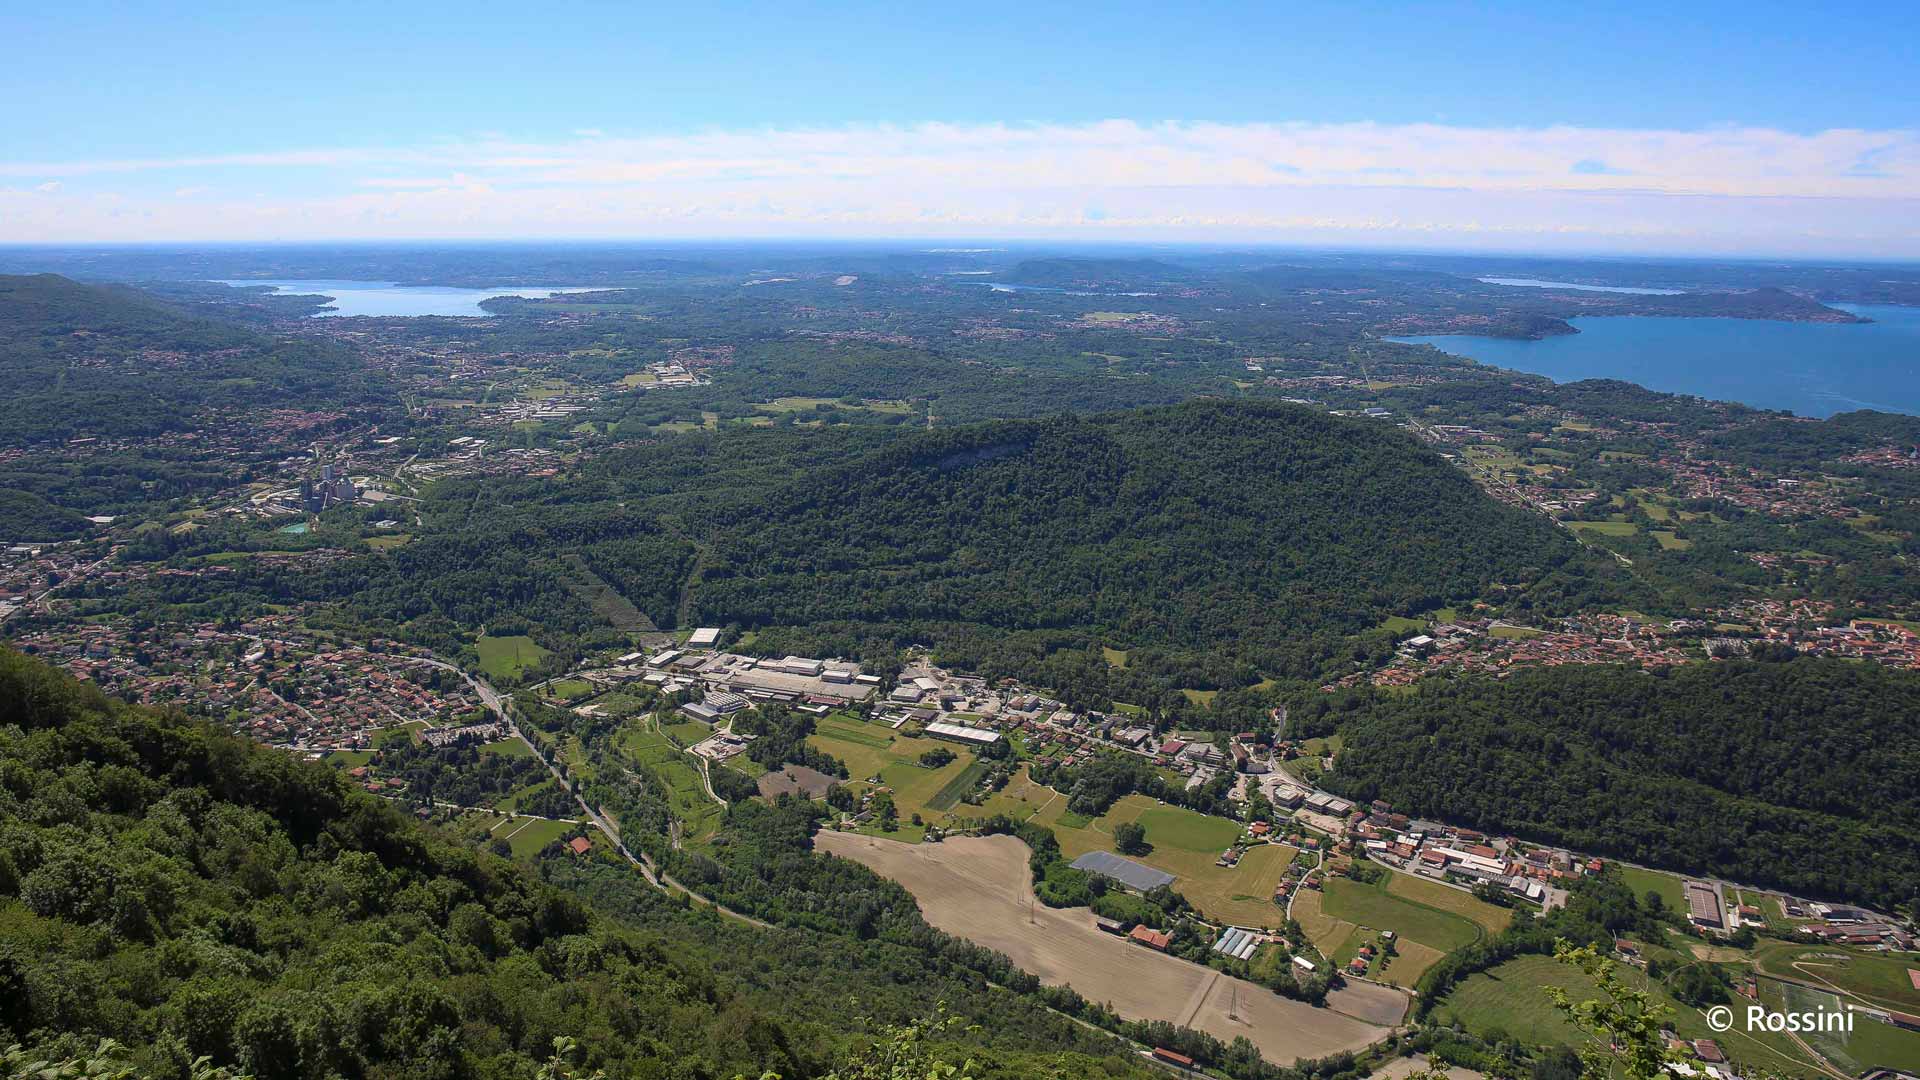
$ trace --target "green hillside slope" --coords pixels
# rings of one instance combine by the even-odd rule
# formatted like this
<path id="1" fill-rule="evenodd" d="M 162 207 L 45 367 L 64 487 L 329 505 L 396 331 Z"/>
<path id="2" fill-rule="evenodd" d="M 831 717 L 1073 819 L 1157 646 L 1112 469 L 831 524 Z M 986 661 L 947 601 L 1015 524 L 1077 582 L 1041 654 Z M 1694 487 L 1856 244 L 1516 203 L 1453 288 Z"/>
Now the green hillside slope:
<path id="1" fill-rule="evenodd" d="M 1719 873 L 1738 881 L 1887 904 L 1907 903 L 1920 876 L 1920 675 L 1845 660 L 1802 660 L 1689 665 L 1665 674 L 1620 667 L 1565 667 L 1517 672 L 1509 679 L 1427 680 L 1408 694 L 1362 693 L 1318 708 L 1339 716 L 1345 744 L 1325 785 L 1357 799 L 1385 798 L 1398 809 L 1686 871 Z"/>
<path id="2" fill-rule="evenodd" d="M 985 424 L 910 437 L 854 461 L 811 473 L 721 519 L 695 605 L 702 622 L 764 626 L 820 624 L 944 628 L 948 641 L 976 629 L 1047 631 L 1114 644 L 1220 651 L 1265 670 L 1295 670 L 1332 639 L 1375 625 L 1388 614 L 1425 610 L 1495 592 L 1519 606 L 1561 604 L 1573 590 L 1606 588 L 1610 574 L 1551 523 L 1491 501 L 1450 465 L 1391 426 L 1283 404 L 1206 401 L 1099 417 Z"/>
<path id="3" fill-rule="evenodd" d="M 988 988 L 980 975 L 906 945 L 800 931 L 753 929 L 666 899 L 610 854 L 586 861 L 553 851 L 539 868 L 578 890 L 562 891 L 513 864 L 448 843 L 330 770 L 220 734 L 179 716 L 122 705 L 14 653 L 0 650 L 0 1040 L 56 1059 L 87 1053 L 105 1036 L 129 1046 L 139 1076 L 180 1077 L 199 1055 L 260 1077 L 531 1078 L 559 1036 L 578 1040 L 578 1065 L 622 1077 L 823 1076 L 890 1024 L 933 1017 L 942 1001 L 977 1032 L 939 1035 L 940 1056 L 979 1058 L 996 1075 L 1146 1075 L 1119 1044 L 1040 1007 L 1026 994 Z"/>

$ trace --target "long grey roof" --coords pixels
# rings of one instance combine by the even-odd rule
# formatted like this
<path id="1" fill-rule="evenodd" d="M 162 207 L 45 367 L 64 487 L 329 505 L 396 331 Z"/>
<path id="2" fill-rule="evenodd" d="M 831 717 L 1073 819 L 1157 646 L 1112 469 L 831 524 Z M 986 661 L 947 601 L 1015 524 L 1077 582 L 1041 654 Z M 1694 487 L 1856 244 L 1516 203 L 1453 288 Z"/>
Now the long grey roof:
<path id="1" fill-rule="evenodd" d="M 1082 855 L 1070 864 L 1073 868 L 1107 877 L 1137 891 L 1146 892 L 1163 885 L 1170 885 L 1177 879 L 1173 875 L 1104 851 L 1093 851 Z"/>

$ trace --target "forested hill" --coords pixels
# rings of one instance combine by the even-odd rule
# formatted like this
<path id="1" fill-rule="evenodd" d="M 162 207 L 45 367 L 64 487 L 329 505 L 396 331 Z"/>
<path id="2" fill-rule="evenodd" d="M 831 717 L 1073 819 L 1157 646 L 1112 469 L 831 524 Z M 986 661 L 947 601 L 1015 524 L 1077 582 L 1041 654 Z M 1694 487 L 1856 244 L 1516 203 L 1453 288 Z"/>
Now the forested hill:
<path id="1" fill-rule="evenodd" d="M 1024 993 L 987 987 L 985 975 L 904 945 L 792 930 L 756 930 L 664 898 L 606 851 L 584 860 L 551 849 L 540 869 L 594 885 L 595 907 L 502 860 L 445 842 L 383 801 L 350 787 L 336 771 L 229 737 L 180 717 L 112 702 L 54 670 L 0 649 L 0 1046 L 21 1042 L 33 1057 L 89 1056 L 103 1036 L 131 1047 L 133 1076 L 184 1077 L 201 1054 L 265 1080 L 368 1076 L 403 1080 L 531 1080 L 559 1037 L 577 1038 L 580 1073 L 715 1080 L 773 1070 L 788 1080 L 823 1075 L 855 1055 L 877 1025 L 933 1015 L 942 1000 L 978 1032 L 936 1037 L 941 1056 L 980 1058 L 989 1075 L 1146 1076 L 1122 1045 L 1044 1009 Z"/>
<path id="2" fill-rule="evenodd" d="M 12 349 L 25 349 L 45 356 L 80 355 L 97 348 L 137 348 L 168 342 L 179 348 L 206 349 L 244 346 L 255 342 L 255 335 L 239 327 L 191 317 L 129 287 L 82 284 L 52 273 L 26 276 L 0 276 L 0 338 Z"/>
<path id="3" fill-rule="evenodd" d="M 127 287 L 84 285 L 54 274 L 0 277 L 0 445 L 25 445 L 86 435 L 148 435 L 187 428 L 204 409 L 292 402 L 330 408 L 354 405 L 378 392 L 381 382 L 347 349 L 321 342 L 277 339 L 243 327 L 190 315 Z"/>
<path id="4" fill-rule="evenodd" d="M 1493 502 L 1448 463 L 1390 425 L 1275 403 L 1200 401 L 1177 406 L 1083 418 L 991 423 L 908 437 L 853 461 L 810 474 L 737 510 L 713 530 L 715 551 L 694 594 L 699 619 L 713 624 L 979 627 L 1046 631 L 1120 647 L 1139 645 L 1223 653 L 1267 671 L 1311 671 L 1334 639 L 1377 625 L 1388 614 L 1415 612 L 1496 592 L 1519 607 L 1560 604 L 1576 591 L 1607 588 L 1614 575 L 1551 523 Z"/>
<path id="5" fill-rule="evenodd" d="M 1360 800 L 1384 798 L 1398 809 L 1682 871 L 1709 873 L 1813 895 L 1904 905 L 1920 891 L 1920 675 L 1849 661 L 1802 658 L 1789 661 L 1696 664 L 1661 673 L 1622 667 L 1564 667 L 1523 671 L 1506 680 L 1425 680 L 1411 694 L 1358 692 L 1298 718 L 1309 725 L 1338 714 L 1345 743 L 1324 786 Z"/>

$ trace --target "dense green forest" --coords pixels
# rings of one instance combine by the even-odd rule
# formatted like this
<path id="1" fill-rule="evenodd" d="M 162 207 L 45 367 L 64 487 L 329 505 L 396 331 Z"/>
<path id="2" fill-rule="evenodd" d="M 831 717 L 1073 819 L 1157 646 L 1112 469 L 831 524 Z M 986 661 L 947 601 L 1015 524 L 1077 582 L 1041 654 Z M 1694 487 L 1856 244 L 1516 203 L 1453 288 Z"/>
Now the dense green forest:
<path id="1" fill-rule="evenodd" d="M 1273 675 L 1314 678 L 1344 663 L 1353 635 L 1370 632 L 1386 618 L 1484 597 L 1523 617 L 1619 599 L 1624 577 L 1543 519 L 1497 504 L 1450 465 L 1393 427 L 1279 403 L 1203 401 L 1103 416 L 965 425 L 929 432 L 893 428 L 747 429 L 659 440 L 610 453 L 563 479 L 449 480 L 429 492 L 413 543 L 308 569 L 243 563 L 216 585 L 167 581 L 122 599 L 148 610 L 190 610 L 202 618 L 261 604 L 308 600 L 332 604 L 319 619 L 340 629 L 369 628 L 456 654 L 479 631 L 534 634 L 560 663 L 623 640 L 580 594 L 574 557 L 659 625 L 705 624 L 759 630 L 756 648 L 859 657 L 885 670 L 907 644 L 930 643 L 947 662 L 992 675 L 1021 675 L 1103 707 L 1119 691 L 1153 706 L 1176 687 L 1245 687 Z M 131 557 L 174 561 L 286 538 L 213 527 L 188 535 L 144 535 Z M 1138 649 L 1126 672 L 1112 672 L 1093 646 Z M 305 543 L 328 543 L 325 523 Z"/>
<path id="2" fill-rule="evenodd" d="M 985 1025 L 943 1052 L 987 1062 L 987 1075 L 1143 1075 L 1119 1044 L 1044 1009 L 1024 995 L 991 989 L 965 964 L 933 963 L 911 944 L 797 930 L 754 930 L 665 899 L 624 865 L 550 853 L 540 866 L 563 890 L 495 857 L 450 844 L 328 770 L 171 715 L 123 705 L 9 651 L 0 653 L 0 1042 L 16 1040 L 55 1058 L 90 1052 L 101 1036 L 132 1046 L 140 1075 L 181 1078 L 199 1055 L 261 1077 L 530 1077 L 561 1035 L 578 1040 L 578 1065 L 626 1076 L 721 1078 L 773 1069 L 789 1079 L 827 1072 L 876 1025 L 930 1016 L 942 1000 L 965 1022 Z"/>
<path id="3" fill-rule="evenodd" d="M 62 508 L 30 492 L 0 488 L 0 539 L 12 541 L 30 540 L 34 541 L 67 539 L 85 535 L 91 527 L 84 517 L 76 512 Z"/>
<path id="4" fill-rule="evenodd" d="M 1605 595 L 1611 572 L 1546 521 L 1493 503 L 1454 468 L 1394 429 L 1282 404 L 1203 401 L 1093 418 L 979 425 L 903 438 L 866 456 L 815 471 L 715 515 L 711 553 L 694 588 L 693 609 L 701 622 L 750 626 L 839 626 L 944 643 L 981 671 L 1019 666 L 1002 632 L 1035 630 L 1075 641 L 1213 651 L 1265 672 L 1310 673 L 1323 663 L 1339 637 L 1375 626 L 1382 618 L 1497 593 L 1516 610 L 1564 610 Z"/>
<path id="5" fill-rule="evenodd" d="M 1323 786 L 1360 800 L 1385 799 L 1398 809 L 1671 869 L 1721 874 L 1738 881 L 1890 906 L 1914 901 L 1920 879 L 1920 675 L 1850 661 L 1801 658 L 1782 662 L 1744 661 L 1688 665 L 1666 672 L 1602 666 L 1524 670 L 1503 681 L 1478 678 L 1424 681 L 1407 693 L 1356 691 L 1324 699 L 1296 716 L 1304 728 L 1337 726 L 1346 742 Z"/>

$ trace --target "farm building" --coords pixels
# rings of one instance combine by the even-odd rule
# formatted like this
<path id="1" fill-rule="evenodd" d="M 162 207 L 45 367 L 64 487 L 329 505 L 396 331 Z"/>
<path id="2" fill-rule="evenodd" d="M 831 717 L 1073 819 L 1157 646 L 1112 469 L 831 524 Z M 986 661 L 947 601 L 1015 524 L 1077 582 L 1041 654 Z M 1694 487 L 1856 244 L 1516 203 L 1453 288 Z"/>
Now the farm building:
<path id="1" fill-rule="evenodd" d="M 1690 920 L 1700 927 L 1722 931 L 1725 927 L 1719 892 L 1713 885 L 1704 882 L 1688 881 L 1685 885 L 1684 890 Z"/>
<path id="2" fill-rule="evenodd" d="M 1196 1063 L 1191 1057 L 1157 1045 L 1152 1052 L 1152 1056 L 1159 1061 L 1189 1071 L 1197 1071 Z"/>
<path id="3" fill-rule="evenodd" d="M 984 746 L 998 742 L 1001 736 L 995 732 L 963 725 L 943 722 L 927 724 L 926 733 L 930 737 L 977 746 Z"/>
<path id="4" fill-rule="evenodd" d="M 1084 854 L 1071 863 L 1073 868 L 1105 877 L 1133 891 L 1144 893 L 1161 886 L 1171 885 L 1176 879 L 1173 875 L 1104 851 L 1094 851 Z"/>
<path id="5" fill-rule="evenodd" d="M 1167 933 L 1155 930 L 1142 924 L 1135 926 L 1129 935 L 1129 940 L 1163 952 L 1167 950 L 1171 941 L 1171 936 Z"/>
<path id="6" fill-rule="evenodd" d="M 1230 927 L 1220 935 L 1213 945 L 1213 951 L 1243 961 L 1249 959 L 1261 944 L 1261 940 L 1253 931 L 1237 927 Z"/>

